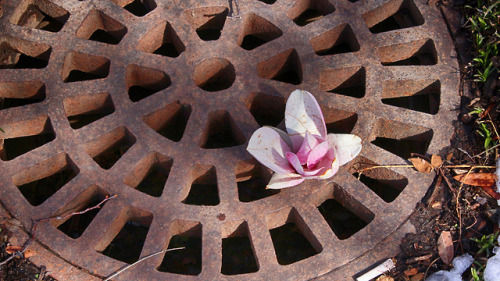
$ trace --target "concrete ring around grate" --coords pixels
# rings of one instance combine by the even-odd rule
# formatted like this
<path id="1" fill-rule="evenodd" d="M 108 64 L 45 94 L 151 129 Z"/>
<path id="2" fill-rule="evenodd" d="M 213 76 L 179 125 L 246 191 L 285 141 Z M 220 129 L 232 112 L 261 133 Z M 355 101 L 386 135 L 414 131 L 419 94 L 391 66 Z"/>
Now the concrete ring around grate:
<path id="1" fill-rule="evenodd" d="M 118 195 L 96 210 L 64 220 L 54 220 L 38 225 L 36 247 L 45 249 L 33 260 L 48 267 L 59 280 L 86 280 L 105 277 L 147 255 L 178 246 L 186 250 L 169 252 L 146 260 L 119 275 L 116 280 L 163 280 L 178 279 L 217 280 L 234 279 L 297 280 L 341 278 L 348 280 L 374 262 L 389 257 L 403 233 L 412 229 L 407 220 L 433 180 L 411 169 L 384 168 L 358 173 L 361 168 L 379 164 L 406 164 L 410 153 L 435 153 L 449 144 L 458 98 L 459 73 L 453 43 L 438 10 L 421 0 L 312 0 L 206 1 L 122 0 L 99 1 L 15 0 L 2 3 L 0 21 L 0 106 L 0 138 L 0 199 L 7 212 L 29 230 L 34 220 L 81 211 L 102 201 L 107 195 Z M 329 133 L 355 133 L 363 139 L 363 152 L 328 181 L 307 181 L 297 187 L 276 191 L 264 189 L 272 173 L 250 157 L 245 148 L 252 133 L 263 125 L 282 127 L 286 100 L 297 87 L 313 93 L 322 108 Z M 27 235 L 19 230 L 18 240 Z"/>

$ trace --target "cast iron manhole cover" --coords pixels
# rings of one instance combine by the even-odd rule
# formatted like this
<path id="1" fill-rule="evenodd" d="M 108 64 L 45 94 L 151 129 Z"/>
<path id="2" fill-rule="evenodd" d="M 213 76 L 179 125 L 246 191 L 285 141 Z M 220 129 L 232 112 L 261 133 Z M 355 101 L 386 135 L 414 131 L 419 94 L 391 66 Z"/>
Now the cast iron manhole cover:
<path id="1" fill-rule="evenodd" d="M 410 152 L 433 153 L 447 145 L 452 132 L 453 107 L 458 103 L 458 74 L 453 45 L 439 11 L 420 0 L 274 0 L 184 1 L 144 0 L 79 1 L 55 0 L 12 0 L 0 2 L 0 126 L 6 133 L 0 133 L 0 200 L 7 210 L 29 230 L 33 220 L 85 209 L 111 194 L 118 194 L 100 209 L 62 221 L 38 225 L 37 240 L 62 260 L 95 276 L 106 276 L 144 256 L 164 249 L 185 246 L 185 250 L 165 253 L 140 263 L 116 278 L 121 280 L 220 279 L 305 280 L 325 275 L 373 250 L 403 224 L 433 179 L 410 169 L 377 169 L 358 175 L 355 169 L 372 164 L 404 164 Z M 253 161 L 245 149 L 251 134 L 260 126 L 281 124 L 287 96 L 297 88 L 312 92 L 322 107 L 329 132 L 353 132 L 364 140 L 361 154 L 329 181 L 310 181 L 293 188 L 277 191 L 264 190 L 271 173 Z M 53 274 L 64 281 L 72 278 L 61 271 Z"/>

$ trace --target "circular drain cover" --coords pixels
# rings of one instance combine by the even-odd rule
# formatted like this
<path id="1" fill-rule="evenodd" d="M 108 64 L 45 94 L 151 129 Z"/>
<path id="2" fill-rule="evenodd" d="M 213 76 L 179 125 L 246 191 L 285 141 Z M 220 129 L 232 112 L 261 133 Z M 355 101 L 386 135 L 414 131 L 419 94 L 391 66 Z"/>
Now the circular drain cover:
<path id="1" fill-rule="evenodd" d="M 207 1 L 114 0 L 104 1 L 15 0 L 1 2 L 0 35 L 0 126 L 6 133 L 0 133 L 0 199 L 5 208 L 29 230 L 34 220 L 83 210 L 100 202 L 107 195 L 118 194 L 101 208 L 77 216 L 38 225 L 36 240 L 65 263 L 96 277 L 107 276 L 144 256 L 169 248 L 182 247 L 186 249 L 160 254 L 125 271 L 116 278 L 123 280 L 224 279 L 306 280 L 331 273 L 373 251 L 405 222 L 433 179 L 410 169 L 380 168 L 359 174 L 359 169 L 375 164 L 404 164 L 411 153 L 434 153 L 447 144 L 452 132 L 453 107 L 458 103 L 458 75 L 453 45 L 438 11 L 419 0 L 313 0 Z M 339 170 L 338 174 L 328 181 L 312 181 L 281 191 L 264 190 L 271 173 L 252 159 L 245 149 L 251 134 L 262 125 L 281 126 L 287 97 L 297 87 L 312 92 L 323 109 L 329 133 L 355 133 L 364 140 L 360 156 Z M 53 272 L 60 280 L 71 280 L 69 272 Z"/>

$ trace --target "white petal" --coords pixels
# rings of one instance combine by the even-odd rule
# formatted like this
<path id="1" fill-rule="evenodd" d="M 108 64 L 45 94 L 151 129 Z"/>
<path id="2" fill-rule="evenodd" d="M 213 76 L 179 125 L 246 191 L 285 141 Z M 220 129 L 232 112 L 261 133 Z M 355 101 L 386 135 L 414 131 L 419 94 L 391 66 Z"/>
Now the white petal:
<path id="1" fill-rule="evenodd" d="M 284 174 L 275 173 L 266 187 L 266 189 L 280 189 L 297 185 L 303 182 L 304 178 L 296 173 Z"/>
<path id="2" fill-rule="evenodd" d="M 319 105 L 313 95 L 306 91 L 298 90 L 294 90 L 291 94 L 287 102 L 285 112 L 285 123 L 288 134 L 289 134 L 293 144 L 293 151 L 298 151 L 303 141 L 306 131 L 314 135 L 321 136 L 322 138 L 326 138 L 326 127 L 323 115 Z"/>
<path id="3" fill-rule="evenodd" d="M 293 148 L 291 140 L 287 133 L 275 127 L 267 126 L 263 126 L 272 129 L 277 132 L 280 136 L 286 143 L 290 148 L 291 150 L 292 146 Z"/>
<path id="4" fill-rule="evenodd" d="M 339 162 L 340 167 L 355 158 L 360 152 L 362 147 L 361 142 L 361 138 L 355 135 L 351 134 L 328 134 L 327 139 L 331 147 L 335 148 L 336 155 L 335 155 Z"/>
<path id="5" fill-rule="evenodd" d="M 278 173 L 287 174 L 295 171 L 290 165 L 286 157 L 286 153 L 291 151 L 285 140 L 283 140 L 278 132 L 271 128 L 267 127 L 262 127 L 253 133 L 246 150 L 261 163 L 272 170 Z"/>

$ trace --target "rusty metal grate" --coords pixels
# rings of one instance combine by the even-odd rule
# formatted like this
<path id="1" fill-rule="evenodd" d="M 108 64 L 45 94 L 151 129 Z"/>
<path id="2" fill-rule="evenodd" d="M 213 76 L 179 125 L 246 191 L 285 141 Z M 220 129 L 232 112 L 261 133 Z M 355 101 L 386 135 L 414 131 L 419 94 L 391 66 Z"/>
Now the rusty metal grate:
<path id="1" fill-rule="evenodd" d="M 227 279 L 305 280 L 323 276 L 337 280 L 363 269 L 365 256 L 374 262 L 388 252 L 379 248 L 399 231 L 433 179 L 409 170 L 383 168 L 358 175 L 358 169 L 371 164 L 403 164 L 411 152 L 434 153 L 448 144 L 452 131 L 453 110 L 458 101 L 458 75 L 452 42 L 438 11 L 420 0 L 388 0 L 366 1 L 345 0 L 175 1 L 151 0 L 72 1 L 54 0 L 14 0 L 0 2 L 0 125 L 5 132 L 0 134 L 0 201 L 29 230 L 32 220 L 84 209 L 110 194 L 119 194 L 100 209 L 74 218 L 39 225 L 37 238 L 57 259 L 60 265 L 44 264 L 61 280 L 72 279 L 64 265 L 81 270 L 87 280 L 108 275 L 143 256 L 165 249 L 184 246 L 186 250 L 166 253 L 139 264 L 118 276 L 118 280 Z M 264 190 L 272 173 L 251 159 L 245 148 L 250 135 L 262 125 L 281 126 L 287 97 L 297 87 L 314 93 L 322 107 L 329 133 L 355 133 L 364 140 L 361 155 L 329 181 L 312 181 L 295 188 L 278 191 Z M 45 262 L 41 257 L 32 257 L 37 262 Z"/>

